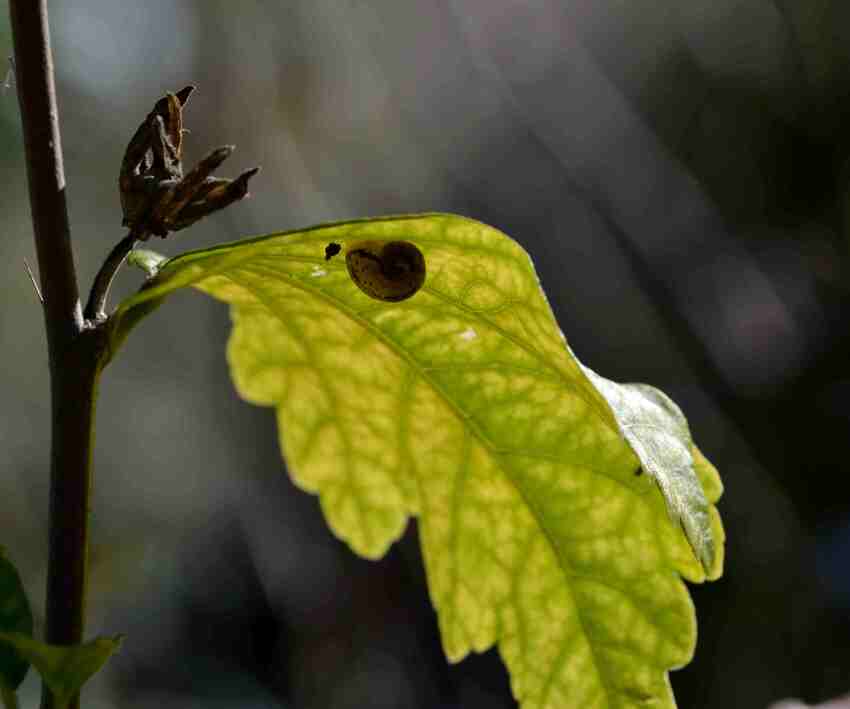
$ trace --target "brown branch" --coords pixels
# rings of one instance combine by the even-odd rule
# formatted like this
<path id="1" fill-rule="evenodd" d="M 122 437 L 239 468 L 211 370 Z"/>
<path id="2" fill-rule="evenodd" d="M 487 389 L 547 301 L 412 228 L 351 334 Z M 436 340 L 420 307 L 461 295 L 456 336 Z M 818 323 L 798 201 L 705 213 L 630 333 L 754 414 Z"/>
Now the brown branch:
<path id="1" fill-rule="evenodd" d="M 84 329 L 68 223 L 63 166 L 47 15 L 46 0 L 10 0 L 10 13 L 15 55 L 16 86 L 22 119 L 32 217 L 43 294 L 51 381 L 52 413 L 51 472 L 48 570 L 46 612 L 46 641 L 64 645 L 80 644 L 83 636 L 89 494 L 94 402 L 103 346 L 99 329 Z M 43 689 L 42 706 L 49 709 L 55 705 L 49 690 Z M 80 705 L 77 697 L 71 703 L 72 709 Z"/>
<path id="2" fill-rule="evenodd" d="M 10 0 L 10 11 L 15 53 L 16 88 L 22 117 L 32 217 L 47 320 L 48 336 L 61 334 L 62 339 L 70 339 L 82 329 L 82 315 L 74 266 L 66 204 L 65 183 L 47 18 L 46 0 Z"/>

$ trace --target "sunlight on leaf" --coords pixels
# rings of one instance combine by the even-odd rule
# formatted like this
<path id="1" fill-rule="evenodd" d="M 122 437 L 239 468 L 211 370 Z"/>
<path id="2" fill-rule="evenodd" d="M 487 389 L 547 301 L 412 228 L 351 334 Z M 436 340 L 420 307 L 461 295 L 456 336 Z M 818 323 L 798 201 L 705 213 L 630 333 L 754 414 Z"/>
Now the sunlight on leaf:
<path id="1" fill-rule="evenodd" d="M 17 572 L 15 568 L 0 548 L 0 632 L 13 632 L 31 635 L 33 622 L 29 603 Z M 17 706 L 14 692 L 23 680 L 28 670 L 29 663 L 18 655 L 10 648 L 0 643 L 0 694 L 6 707 Z"/>
<path id="2" fill-rule="evenodd" d="M 606 399 L 614 412 L 620 430 L 640 459 L 642 470 L 654 478 L 662 491 L 670 514 L 674 521 L 680 523 L 693 549 L 706 571 L 710 573 L 715 565 L 715 545 L 710 522 L 710 507 L 696 473 L 691 452 L 692 442 L 687 422 L 679 407 L 662 392 L 648 385 L 636 384 L 620 385 L 603 378 L 585 366 L 584 372 Z"/>
<path id="3" fill-rule="evenodd" d="M 497 644 L 510 672 L 513 691 L 523 707 L 675 706 L 666 671 L 689 662 L 696 642 L 695 612 L 681 577 L 698 582 L 721 574 L 723 533 L 714 503 L 722 491 L 717 473 L 692 444 L 685 420 L 671 401 L 649 386 L 616 385 L 584 369 L 566 345 L 525 251 L 507 236 L 481 223 L 450 215 L 422 215 L 350 222 L 273 235 L 180 256 L 164 263 L 142 255 L 159 270 L 140 292 L 123 303 L 109 323 L 113 353 L 132 327 L 174 290 L 191 285 L 231 305 L 233 328 L 227 353 L 236 388 L 245 400 L 277 409 L 281 446 L 292 477 L 304 489 L 318 494 L 324 514 L 333 531 L 361 555 L 376 559 L 402 534 L 410 517 L 417 516 L 431 597 L 436 608 L 446 655 L 454 661 Z M 393 303 L 374 301 L 357 289 L 341 259 L 324 259 L 328 243 L 346 245 L 358 240 L 408 240 L 423 252 L 427 267 L 426 283 L 411 299 Z"/>
<path id="4" fill-rule="evenodd" d="M 101 637 L 84 644 L 76 646 L 56 646 L 40 642 L 27 635 L 2 632 L 0 636 L 0 645 L 10 646 L 37 670 L 54 695 L 57 707 L 64 707 L 80 689 L 104 664 L 119 647 L 122 640 L 121 636 Z"/>

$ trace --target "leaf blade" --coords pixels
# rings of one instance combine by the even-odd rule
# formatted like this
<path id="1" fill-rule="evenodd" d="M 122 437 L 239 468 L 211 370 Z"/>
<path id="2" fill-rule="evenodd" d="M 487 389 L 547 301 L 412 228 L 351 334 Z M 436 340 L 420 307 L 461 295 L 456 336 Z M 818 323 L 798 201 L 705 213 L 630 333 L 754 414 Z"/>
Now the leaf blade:
<path id="1" fill-rule="evenodd" d="M 510 669 L 514 693 L 526 707 L 629 705 L 649 697 L 673 705 L 665 670 L 688 662 L 696 640 L 693 607 L 678 574 L 697 581 L 720 573 L 721 555 L 701 552 L 704 570 L 677 526 L 670 523 L 662 496 L 648 476 L 635 477 L 638 460 L 603 389 L 635 394 L 593 381 L 565 344 L 525 251 L 491 227 L 450 215 L 417 215 L 331 225 L 188 254 L 167 262 L 146 289 L 120 306 L 112 325 L 119 341 L 128 332 L 135 308 L 150 308 L 178 287 L 192 285 L 230 304 L 234 327 L 227 354 L 237 391 L 249 402 L 277 407 L 282 449 L 294 480 L 318 496 L 331 529 L 365 557 L 379 557 L 402 532 L 410 516 L 418 516 L 432 600 L 437 607 L 445 651 L 453 661 L 497 643 Z M 324 261 L 325 244 L 367 239 L 413 241 L 425 254 L 429 274 L 421 292 L 406 302 L 377 304 L 356 290 L 340 263 Z M 719 535 L 719 518 L 702 495 L 705 514 L 693 522 L 709 537 Z M 690 492 L 703 494 L 696 473 L 713 485 L 711 466 L 694 452 L 702 467 L 690 474 Z M 691 457 L 687 427 L 672 439 Z M 653 478 L 665 480 L 658 465 L 652 462 Z M 680 422 L 667 411 L 667 428 Z"/>

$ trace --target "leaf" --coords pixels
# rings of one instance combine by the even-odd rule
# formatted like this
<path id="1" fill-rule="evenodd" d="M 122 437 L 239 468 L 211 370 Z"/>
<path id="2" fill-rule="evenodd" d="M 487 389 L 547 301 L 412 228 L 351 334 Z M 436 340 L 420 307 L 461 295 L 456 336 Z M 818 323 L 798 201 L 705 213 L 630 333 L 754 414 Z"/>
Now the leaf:
<path id="1" fill-rule="evenodd" d="M 0 632 L 14 632 L 32 635 L 33 621 L 30 606 L 17 571 L 0 548 Z M 0 687 L 5 706 L 15 706 L 9 703 L 14 696 L 14 692 L 23 680 L 27 672 L 29 664 L 8 647 L 0 644 Z"/>
<path id="2" fill-rule="evenodd" d="M 524 708 L 675 705 L 665 671 L 690 661 L 697 633 L 692 603 L 680 575 L 695 582 L 719 576 L 722 566 L 722 526 L 713 504 L 722 492 L 716 472 L 694 447 L 677 408 L 650 388 L 614 385 L 583 369 L 566 345 L 525 251 L 508 237 L 481 223 L 451 215 L 422 215 L 351 222 L 274 235 L 187 254 L 160 264 L 157 274 L 109 320 L 114 351 L 137 321 L 176 289 L 190 285 L 230 304 L 234 328 L 226 351 L 237 390 L 248 401 L 277 408 L 281 446 L 293 479 L 304 489 L 318 494 L 330 528 L 362 556 L 379 558 L 402 533 L 410 516 L 417 516 L 431 597 L 437 610 L 445 652 L 453 662 L 497 643 L 509 669 L 513 691 Z M 342 259 L 324 260 L 325 248 L 331 241 L 345 246 L 360 239 L 410 241 L 424 253 L 427 275 L 423 288 L 408 300 L 389 304 L 370 299 L 351 282 Z M 701 565 L 681 530 L 680 521 L 697 547 Z"/>
<path id="3" fill-rule="evenodd" d="M 107 637 L 99 637 L 85 644 L 73 646 L 64 646 L 50 645 L 35 640 L 30 636 L 14 632 L 1 632 L 0 637 L 0 647 L 4 644 L 11 647 L 23 658 L 34 666 L 53 694 L 57 707 L 65 707 L 72 697 L 76 695 L 85 682 L 98 671 L 119 647 L 123 639 L 121 636 Z"/>

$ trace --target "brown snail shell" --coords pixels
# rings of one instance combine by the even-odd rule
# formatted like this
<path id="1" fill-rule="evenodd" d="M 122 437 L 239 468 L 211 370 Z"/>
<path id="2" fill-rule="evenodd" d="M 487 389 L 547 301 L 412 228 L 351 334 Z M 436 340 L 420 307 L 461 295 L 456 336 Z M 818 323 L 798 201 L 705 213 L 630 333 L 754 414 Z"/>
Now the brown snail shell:
<path id="1" fill-rule="evenodd" d="M 405 241 L 384 241 L 370 240 L 351 243 L 346 250 L 346 263 L 349 274 L 354 283 L 367 295 L 378 300 L 392 302 L 402 301 L 414 295 L 424 284 L 426 273 L 425 259 L 421 251 L 412 243 Z"/>

